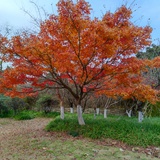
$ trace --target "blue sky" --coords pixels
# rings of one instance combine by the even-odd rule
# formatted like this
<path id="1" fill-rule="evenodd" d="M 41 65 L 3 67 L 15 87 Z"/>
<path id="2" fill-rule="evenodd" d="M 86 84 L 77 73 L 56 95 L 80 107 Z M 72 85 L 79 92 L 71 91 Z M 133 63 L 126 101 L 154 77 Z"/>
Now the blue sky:
<path id="1" fill-rule="evenodd" d="M 149 25 L 153 28 L 152 37 L 153 43 L 158 44 L 159 44 L 160 41 L 156 39 L 160 39 L 160 0 L 135 0 L 134 5 L 132 3 L 134 0 L 87 0 L 91 5 L 93 9 L 92 13 L 92 17 L 97 16 L 95 17 L 99 17 L 107 11 L 109 11 L 113 12 L 119 7 L 123 4 L 127 4 L 127 6 L 131 6 L 132 10 L 134 10 L 132 15 L 133 19 L 132 20 L 136 25 L 140 26 L 144 26 Z M 33 4 L 30 3 L 30 0 L 0 0 L 0 26 L 10 25 L 11 26 L 15 29 L 26 27 L 33 27 L 32 21 L 31 20 L 27 14 L 21 9 L 24 8 L 32 14 L 38 17 L 37 12 L 35 12 L 35 8 Z M 59 1 L 57 0 L 34 0 L 34 2 L 40 6 L 44 6 L 42 7 L 49 13 L 56 13 L 56 8 L 55 4 Z"/>

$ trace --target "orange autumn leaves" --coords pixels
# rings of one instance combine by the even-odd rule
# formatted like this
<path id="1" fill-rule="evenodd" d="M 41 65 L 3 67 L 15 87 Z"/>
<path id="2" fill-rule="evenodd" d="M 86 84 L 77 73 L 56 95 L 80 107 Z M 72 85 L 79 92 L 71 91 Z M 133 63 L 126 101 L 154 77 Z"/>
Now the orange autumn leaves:
<path id="1" fill-rule="evenodd" d="M 20 94 L 24 91 L 32 92 L 37 90 L 50 89 L 54 89 L 56 86 L 67 89 L 76 99 L 82 100 L 86 94 L 92 93 L 105 94 L 112 96 L 118 95 L 129 97 L 135 92 L 135 88 L 139 86 L 136 91 L 143 95 L 144 93 L 140 92 L 141 88 L 141 83 L 143 82 L 142 71 L 145 70 L 146 65 L 145 61 L 140 60 L 133 56 L 135 54 L 141 49 L 150 44 L 150 37 L 151 27 L 139 27 L 134 25 L 130 20 L 132 11 L 123 6 L 114 13 L 107 12 L 101 19 L 97 18 L 92 19 L 90 14 L 91 8 L 85 0 L 80 0 L 75 3 L 73 1 L 65 0 L 60 0 L 57 5 L 58 9 L 58 15 L 50 15 L 50 17 L 41 23 L 39 34 L 30 34 L 24 33 L 18 36 L 15 36 L 8 40 L 5 50 L 3 50 L 3 56 L 5 61 L 12 62 L 12 67 L 4 71 L 1 75 L 0 82 L 1 80 L 1 92 L 7 85 L 9 86 L 5 91 L 6 94 L 18 95 L 18 91 Z M 147 92 L 152 95 L 146 98 L 154 101 L 156 98 L 153 99 L 153 93 L 157 93 L 146 85 L 146 90 L 150 90 L 154 92 Z M 14 75 L 15 80 L 11 78 Z M 145 88 L 144 83 L 142 88 Z"/>

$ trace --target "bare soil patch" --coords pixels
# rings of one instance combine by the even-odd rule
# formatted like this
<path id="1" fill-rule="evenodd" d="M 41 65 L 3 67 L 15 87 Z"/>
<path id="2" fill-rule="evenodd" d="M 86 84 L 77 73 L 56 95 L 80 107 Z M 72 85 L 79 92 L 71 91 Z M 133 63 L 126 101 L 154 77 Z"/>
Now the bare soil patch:
<path id="1" fill-rule="evenodd" d="M 12 119 L 8 119 L 4 118 L 6 119 L 0 119 L 0 141 L 2 141 L 7 138 L 11 139 L 15 136 L 19 135 L 24 134 L 36 133 L 37 135 L 38 136 L 47 132 L 44 131 L 44 129 L 48 122 L 49 123 L 51 119 L 43 118 L 38 118 L 30 120 L 18 121 Z"/>

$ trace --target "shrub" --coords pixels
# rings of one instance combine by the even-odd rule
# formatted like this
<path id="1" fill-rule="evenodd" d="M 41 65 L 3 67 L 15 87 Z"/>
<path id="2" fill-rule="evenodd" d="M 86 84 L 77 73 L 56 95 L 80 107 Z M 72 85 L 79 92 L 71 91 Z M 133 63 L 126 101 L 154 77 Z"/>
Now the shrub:
<path id="1" fill-rule="evenodd" d="M 27 96 L 29 97 L 26 97 L 23 99 L 26 104 L 25 107 L 26 110 L 32 110 L 35 105 L 36 105 L 37 97 L 33 97 Z"/>
<path id="2" fill-rule="evenodd" d="M 51 118 L 55 118 L 61 114 L 58 112 L 51 112 L 47 113 L 43 112 L 40 112 L 36 115 L 39 117 L 44 117 Z"/>
<path id="3" fill-rule="evenodd" d="M 6 105 L 5 101 L 10 98 L 8 97 L 6 97 L 2 95 L 0 95 L 0 116 L 1 118 L 8 117 L 10 116 L 12 112 L 11 111 L 7 105 Z"/>
<path id="4" fill-rule="evenodd" d="M 0 116 L 1 118 L 6 117 L 7 117 L 9 113 L 9 108 L 8 110 L 7 105 L 6 107 L 3 101 L 0 101 Z"/>
<path id="5" fill-rule="evenodd" d="M 24 110 L 25 110 L 26 103 L 23 101 L 23 99 L 16 97 L 15 98 L 9 99 L 8 99 L 5 101 L 6 107 L 7 105 L 10 110 L 13 110 L 14 114 L 15 115 Z"/>
<path id="6" fill-rule="evenodd" d="M 151 116 L 154 117 L 160 117 L 160 102 L 158 102 L 154 105 L 151 105 Z"/>
<path id="7" fill-rule="evenodd" d="M 24 111 L 19 113 L 15 116 L 13 117 L 17 120 L 29 120 L 35 118 L 36 114 L 34 112 L 30 111 Z"/>

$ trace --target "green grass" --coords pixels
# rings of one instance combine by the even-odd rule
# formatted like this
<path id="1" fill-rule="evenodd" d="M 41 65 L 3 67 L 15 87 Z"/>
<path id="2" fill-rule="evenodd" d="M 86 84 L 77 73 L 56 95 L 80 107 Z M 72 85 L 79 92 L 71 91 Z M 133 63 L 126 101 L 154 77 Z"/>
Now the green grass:
<path id="1" fill-rule="evenodd" d="M 58 112 L 53 112 L 47 113 L 41 112 L 37 112 L 36 118 L 37 117 L 41 117 L 50 118 L 54 118 L 60 115 L 60 113 Z"/>
<path id="2" fill-rule="evenodd" d="M 17 137 L 17 136 L 11 140 L 9 142 L 15 146 L 12 146 L 8 144 L 3 144 L 2 153 L 1 157 L 5 159 L 15 160 L 22 159 L 26 160 L 28 159 L 49 160 L 103 160 L 107 160 L 105 159 L 114 160 L 150 160 L 150 159 L 154 160 L 158 160 L 158 158 L 154 158 L 141 153 L 137 153 L 133 152 L 127 150 L 122 152 L 119 148 L 110 147 L 106 146 L 98 145 L 96 143 L 85 140 L 86 139 L 82 140 L 74 139 L 76 140 L 69 139 L 65 139 L 65 141 L 59 137 L 52 138 L 46 137 L 35 137 L 32 140 L 29 133 L 29 136 L 23 135 L 21 137 Z M 17 142 L 18 141 L 20 143 L 15 143 L 15 141 Z"/>
<path id="3" fill-rule="evenodd" d="M 36 113 L 32 111 L 23 111 L 14 116 L 14 119 L 19 120 L 28 120 L 32 119 L 36 117 Z"/>
<path id="4" fill-rule="evenodd" d="M 58 116 L 59 116 L 59 112 L 53 112 L 47 113 L 47 114 L 43 112 L 30 111 L 26 110 L 28 111 L 23 111 L 14 116 L 14 119 L 19 120 L 28 120 L 38 117 L 39 117 L 54 118 Z"/>
<path id="5" fill-rule="evenodd" d="M 55 120 L 51 121 L 46 127 L 47 132 L 48 131 L 57 131 L 61 132 L 62 131 L 67 133 L 73 136 L 77 136 L 81 135 L 85 137 L 88 137 L 93 139 L 108 138 L 119 140 L 126 143 L 130 145 L 142 146 L 145 147 L 153 145 L 156 146 L 160 146 L 160 118 L 155 118 L 145 119 L 143 123 L 138 123 L 138 122 L 137 118 L 120 117 L 114 116 L 110 116 L 106 119 L 105 119 L 101 116 L 97 116 L 96 120 L 95 118 L 94 120 L 93 115 L 87 114 L 89 115 L 84 115 L 84 120 L 85 118 L 86 125 L 82 126 L 78 125 L 77 118 L 77 117 L 78 116 L 69 114 L 65 116 L 65 120 L 61 120 L 58 116 Z"/>

